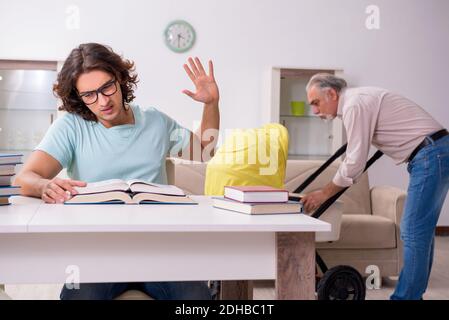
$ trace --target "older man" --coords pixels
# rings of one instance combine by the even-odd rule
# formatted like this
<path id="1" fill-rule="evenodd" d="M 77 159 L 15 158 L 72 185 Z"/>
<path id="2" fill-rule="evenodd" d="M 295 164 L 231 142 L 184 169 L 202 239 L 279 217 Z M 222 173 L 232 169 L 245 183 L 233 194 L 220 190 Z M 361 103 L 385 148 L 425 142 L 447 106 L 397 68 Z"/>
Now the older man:
<path id="1" fill-rule="evenodd" d="M 401 238 L 404 244 L 404 264 L 394 293 L 390 299 L 421 299 L 427 287 L 433 259 L 434 237 L 435 228 L 449 187 L 449 133 L 442 126 L 417 104 L 399 95 L 384 89 L 371 87 L 348 88 L 345 80 L 329 74 L 316 74 L 309 82 L 306 89 L 309 101 L 314 113 L 325 119 L 342 118 L 347 136 L 348 144 L 345 158 L 332 181 L 327 184 L 323 189 L 307 194 L 302 200 L 307 211 L 313 211 L 327 199 L 344 188 L 353 185 L 363 172 L 371 145 L 373 145 L 399 164 L 406 162 L 410 176 L 407 199 L 401 224 Z"/>

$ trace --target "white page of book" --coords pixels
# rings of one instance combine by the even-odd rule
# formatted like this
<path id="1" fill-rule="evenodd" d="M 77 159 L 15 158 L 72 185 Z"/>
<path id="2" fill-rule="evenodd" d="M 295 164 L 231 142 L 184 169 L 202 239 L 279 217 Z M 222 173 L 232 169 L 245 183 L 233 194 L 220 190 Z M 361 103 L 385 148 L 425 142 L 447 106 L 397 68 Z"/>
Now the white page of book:
<path id="1" fill-rule="evenodd" d="M 176 195 L 185 195 L 184 191 L 181 189 L 175 186 L 171 185 L 160 184 L 137 179 L 133 179 L 126 182 L 130 185 L 133 192 L 143 192 L 163 194 Z"/>
<path id="2" fill-rule="evenodd" d="M 129 185 L 123 180 L 119 179 L 111 179 L 109 180 L 101 181 L 97 182 L 89 183 L 84 187 L 75 187 L 76 190 L 81 194 L 89 193 L 104 192 L 115 190 L 118 190 L 125 191 L 129 189 Z"/>

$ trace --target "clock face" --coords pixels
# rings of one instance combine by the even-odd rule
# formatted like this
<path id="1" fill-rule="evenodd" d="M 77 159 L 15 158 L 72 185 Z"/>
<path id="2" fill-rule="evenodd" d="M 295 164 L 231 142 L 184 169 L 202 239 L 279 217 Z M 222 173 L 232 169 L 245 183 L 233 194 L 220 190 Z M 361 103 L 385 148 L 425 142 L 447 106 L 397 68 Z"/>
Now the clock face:
<path id="1" fill-rule="evenodd" d="M 195 32 L 192 26 L 188 23 L 182 20 L 178 20 L 173 22 L 169 24 L 165 31 L 165 40 L 166 44 L 172 51 L 177 52 L 184 52 L 190 49 L 193 45 L 195 41 Z"/>

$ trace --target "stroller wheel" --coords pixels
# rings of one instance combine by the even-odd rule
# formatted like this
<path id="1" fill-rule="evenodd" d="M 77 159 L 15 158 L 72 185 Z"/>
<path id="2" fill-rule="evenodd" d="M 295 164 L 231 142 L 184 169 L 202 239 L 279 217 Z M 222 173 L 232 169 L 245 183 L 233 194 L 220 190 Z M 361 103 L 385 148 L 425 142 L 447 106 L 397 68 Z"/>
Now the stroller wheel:
<path id="1" fill-rule="evenodd" d="M 318 283 L 317 288 L 317 292 L 318 300 L 364 300 L 366 288 L 363 279 L 358 271 L 349 266 L 337 266 L 330 269 L 326 272 Z"/>

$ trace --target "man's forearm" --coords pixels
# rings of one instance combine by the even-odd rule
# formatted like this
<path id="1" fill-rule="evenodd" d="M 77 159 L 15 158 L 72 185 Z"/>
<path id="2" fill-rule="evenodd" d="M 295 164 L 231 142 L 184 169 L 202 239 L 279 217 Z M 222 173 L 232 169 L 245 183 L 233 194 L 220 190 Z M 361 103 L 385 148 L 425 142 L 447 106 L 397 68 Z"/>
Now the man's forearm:
<path id="1" fill-rule="evenodd" d="M 185 149 L 178 153 L 178 157 L 184 159 L 188 159 L 196 161 L 206 161 L 210 160 L 210 157 L 214 155 L 214 149 L 217 143 L 219 132 L 219 120 L 220 122 L 218 103 L 214 103 L 210 104 L 205 104 L 203 109 L 202 120 L 200 126 L 196 131 L 191 133 L 189 146 Z"/>
<path id="2" fill-rule="evenodd" d="M 202 119 L 200 127 L 195 133 L 199 145 L 200 156 L 192 156 L 192 159 L 197 159 L 201 161 L 208 161 L 214 154 L 214 150 L 217 143 L 219 132 L 219 125 L 220 119 L 218 102 L 204 105 Z M 198 145 L 192 139 L 191 144 L 191 155 L 197 154 L 194 150 L 196 149 L 195 145 Z"/>
<path id="3" fill-rule="evenodd" d="M 204 104 L 201 124 L 200 128 L 200 132 L 198 132 L 202 147 L 206 147 L 211 141 L 215 146 L 217 141 L 218 135 L 219 125 L 220 119 L 218 101 L 210 104 Z M 212 132 L 208 132 L 208 130 L 212 130 Z"/>
<path id="4" fill-rule="evenodd" d="M 327 199 L 328 199 L 342 190 L 346 188 L 335 184 L 331 181 L 322 189 L 323 193 L 326 195 Z"/>
<path id="5" fill-rule="evenodd" d="M 21 186 L 21 194 L 26 196 L 41 197 L 43 190 L 50 180 L 42 178 L 41 176 L 33 172 L 29 171 L 25 172 L 19 174 L 14 181 L 14 185 Z"/>

